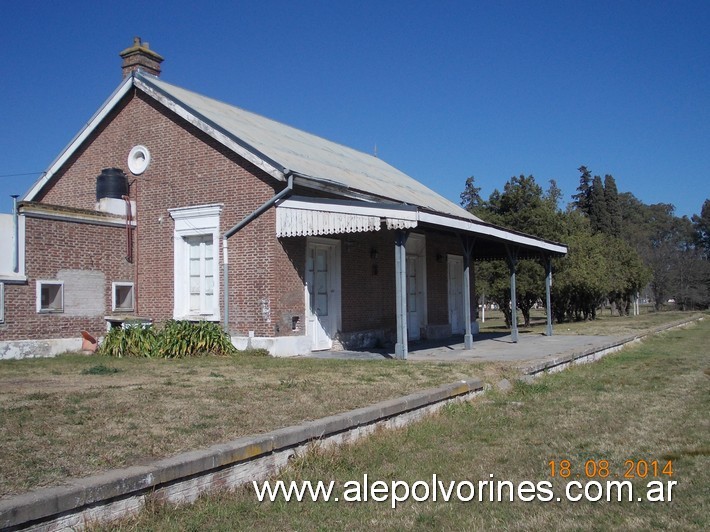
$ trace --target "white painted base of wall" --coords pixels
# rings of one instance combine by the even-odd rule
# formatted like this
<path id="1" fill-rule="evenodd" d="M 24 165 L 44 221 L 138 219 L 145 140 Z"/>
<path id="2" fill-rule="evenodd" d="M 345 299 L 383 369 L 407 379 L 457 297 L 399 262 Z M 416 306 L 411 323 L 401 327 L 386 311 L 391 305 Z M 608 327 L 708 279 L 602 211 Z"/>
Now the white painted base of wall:
<path id="1" fill-rule="evenodd" d="M 102 212 L 113 214 L 121 216 L 125 216 L 127 212 L 126 203 L 124 199 L 108 198 L 101 198 L 96 204 L 96 210 Z M 130 201 L 131 207 L 131 213 L 133 218 L 136 218 L 136 201 Z"/>
<path id="2" fill-rule="evenodd" d="M 80 351 L 82 347 L 82 340 L 80 336 L 79 338 L 52 339 L 34 340 L 0 341 L 0 360 L 21 359 L 30 358 L 53 357 L 59 354 L 72 351 Z"/>
<path id="3" fill-rule="evenodd" d="M 311 338 L 306 336 L 265 337 L 257 337 L 231 336 L 232 344 L 238 349 L 242 350 L 251 348 L 258 349 L 266 349 L 272 356 L 279 357 L 286 357 L 304 355 L 311 353 Z"/>

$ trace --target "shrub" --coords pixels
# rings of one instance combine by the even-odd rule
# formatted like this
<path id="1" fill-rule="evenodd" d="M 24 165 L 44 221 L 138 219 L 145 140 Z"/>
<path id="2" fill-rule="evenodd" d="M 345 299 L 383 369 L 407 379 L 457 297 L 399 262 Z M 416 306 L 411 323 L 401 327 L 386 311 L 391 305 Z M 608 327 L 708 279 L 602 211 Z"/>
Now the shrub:
<path id="1" fill-rule="evenodd" d="M 97 350 L 97 354 L 116 357 L 135 357 L 180 358 L 211 355 L 224 356 L 238 353 L 229 337 L 220 327 L 217 323 L 203 321 L 196 322 L 169 320 L 161 329 L 157 330 L 153 327 L 137 326 L 111 329 Z"/>
<path id="2" fill-rule="evenodd" d="M 112 356 L 120 358 L 125 357 L 151 357 L 155 349 L 157 341 L 156 332 L 152 327 L 148 327 L 136 325 L 124 328 L 111 328 L 97 350 L 98 355 Z"/>
<path id="3" fill-rule="evenodd" d="M 236 350 L 229 337 L 221 328 L 219 324 L 206 321 L 194 322 L 170 320 L 165 324 L 158 337 L 157 356 L 161 358 L 181 358 L 210 355 L 224 356 L 234 354 Z"/>

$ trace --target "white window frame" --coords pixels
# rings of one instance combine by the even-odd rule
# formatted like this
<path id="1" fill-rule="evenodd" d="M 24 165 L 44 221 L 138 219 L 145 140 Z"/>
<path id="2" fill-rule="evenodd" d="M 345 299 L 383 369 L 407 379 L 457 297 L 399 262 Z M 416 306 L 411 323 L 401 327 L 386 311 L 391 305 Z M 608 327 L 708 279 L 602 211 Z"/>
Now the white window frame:
<path id="1" fill-rule="evenodd" d="M 174 319 L 199 320 L 220 321 L 220 287 L 219 278 L 220 256 L 220 216 L 224 204 L 213 204 L 181 208 L 169 209 L 170 216 L 175 220 L 174 245 Z M 212 274 L 214 282 L 213 309 L 207 312 L 196 314 L 190 312 L 190 285 L 189 270 L 190 246 L 184 238 L 194 236 L 207 236 L 212 235 L 213 251 L 213 269 Z"/>
<path id="2" fill-rule="evenodd" d="M 132 282 L 116 281 L 118 282 L 112 282 L 112 311 L 117 312 L 135 312 L 135 290 L 134 283 Z M 132 304 L 130 308 L 126 308 L 118 307 L 117 304 L 119 298 L 117 296 L 117 288 L 129 288 L 131 295 L 131 300 Z"/>
<path id="3" fill-rule="evenodd" d="M 4 323 L 5 322 L 4 313 L 5 308 L 4 301 L 4 289 L 5 283 L 0 282 L 0 323 Z"/>
<path id="4" fill-rule="evenodd" d="M 64 282 L 57 280 L 36 280 L 36 305 L 37 313 L 64 313 Z M 42 308 L 42 299 L 41 295 L 43 286 L 59 286 L 59 291 L 60 303 L 59 308 Z"/>

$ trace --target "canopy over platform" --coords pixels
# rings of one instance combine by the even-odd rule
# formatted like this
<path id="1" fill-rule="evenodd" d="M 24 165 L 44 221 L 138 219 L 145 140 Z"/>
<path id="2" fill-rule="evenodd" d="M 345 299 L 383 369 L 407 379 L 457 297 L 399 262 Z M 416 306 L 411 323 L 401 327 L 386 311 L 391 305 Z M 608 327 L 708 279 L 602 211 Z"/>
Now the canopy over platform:
<path id="1" fill-rule="evenodd" d="M 476 239 L 475 259 L 508 259 L 510 249 L 515 248 L 518 258 L 538 258 L 542 256 L 564 256 L 568 249 L 563 245 L 475 220 L 467 220 L 430 212 L 414 206 L 389 203 L 371 203 L 362 201 L 323 199 L 299 196 L 293 196 L 279 202 L 276 209 L 276 236 L 281 237 L 330 235 L 349 233 L 378 231 L 382 228 L 412 230 L 416 228 L 457 234 Z"/>

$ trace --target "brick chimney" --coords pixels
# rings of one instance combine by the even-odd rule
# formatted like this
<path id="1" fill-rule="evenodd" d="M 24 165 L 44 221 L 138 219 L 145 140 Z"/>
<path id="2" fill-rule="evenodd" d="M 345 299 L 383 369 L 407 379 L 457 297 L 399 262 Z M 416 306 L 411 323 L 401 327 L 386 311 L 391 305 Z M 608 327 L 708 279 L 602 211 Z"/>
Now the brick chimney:
<path id="1" fill-rule="evenodd" d="M 149 42 L 142 42 L 140 37 L 135 37 L 133 46 L 126 49 L 119 54 L 123 60 L 122 69 L 124 79 L 130 75 L 134 70 L 140 70 L 151 75 L 159 76 L 161 72 L 160 64 L 165 59 L 155 52 L 149 49 Z"/>

